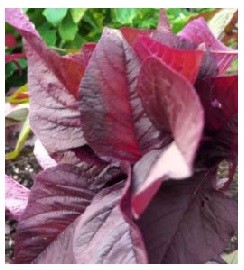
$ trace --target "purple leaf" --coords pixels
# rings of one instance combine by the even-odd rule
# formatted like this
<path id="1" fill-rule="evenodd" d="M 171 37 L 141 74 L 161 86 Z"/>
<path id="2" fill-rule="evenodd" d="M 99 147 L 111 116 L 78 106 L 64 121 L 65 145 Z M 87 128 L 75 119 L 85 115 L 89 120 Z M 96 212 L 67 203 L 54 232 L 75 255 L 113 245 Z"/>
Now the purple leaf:
<path id="1" fill-rule="evenodd" d="M 146 60 L 149 56 L 155 57 L 164 62 L 168 66 L 172 68 L 181 74 L 193 84 L 194 84 L 198 74 L 204 52 L 200 50 L 184 50 L 171 48 L 164 44 L 151 39 L 147 37 L 140 37 L 137 41 L 134 47 L 135 50 L 139 55 L 142 60 Z"/>
<path id="2" fill-rule="evenodd" d="M 232 76 L 229 76 L 213 78 L 207 78 L 203 80 L 198 81 L 196 85 L 197 92 L 200 97 L 203 106 L 205 110 L 206 129 L 212 131 L 216 131 L 222 128 L 238 111 L 238 78 L 237 74 Z"/>
<path id="3" fill-rule="evenodd" d="M 171 29 L 169 21 L 167 15 L 166 11 L 163 7 L 162 9 L 161 7 L 159 15 L 159 19 L 158 23 L 157 30 L 162 31 L 170 31 L 171 33 Z"/>
<path id="4" fill-rule="evenodd" d="M 10 212 L 10 214 L 14 219 L 18 220 L 20 216 L 23 212 L 25 209 L 27 205 L 29 193 L 29 190 L 25 187 L 21 185 L 16 181 L 10 177 L 6 175 L 5 176 L 5 205 L 6 209 Z"/>
<path id="5" fill-rule="evenodd" d="M 161 143 L 158 139 L 158 132 L 149 120 L 142 107 L 141 102 L 136 89 L 137 78 L 139 73 L 140 64 L 134 53 L 117 30 L 105 29 L 101 38 L 94 51 L 84 75 L 81 85 L 81 114 L 83 127 L 85 138 L 90 145 L 100 157 L 113 159 L 126 160 L 133 163 L 139 159 L 141 155 L 153 146 L 159 145 Z"/>
<path id="6" fill-rule="evenodd" d="M 85 161 L 84 167 L 79 167 L 67 164 L 58 165 L 57 167 L 50 168 L 38 174 L 34 185 L 31 189 L 27 208 L 21 217 L 15 239 L 15 263 L 74 263 L 73 252 L 66 247 L 71 245 L 72 237 L 76 224 L 76 219 L 84 212 L 86 208 L 91 202 L 95 193 L 104 185 L 108 182 L 121 175 L 121 170 L 117 168 L 112 168 L 111 166 L 98 164 L 98 167 Z"/>
<path id="7" fill-rule="evenodd" d="M 202 18 L 198 18 L 188 23 L 182 31 L 178 33 L 178 36 L 182 37 L 196 44 L 196 45 L 205 44 L 206 47 L 210 49 L 214 56 L 216 61 L 219 72 L 219 74 L 223 74 L 230 66 L 233 61 L 237 56 L 237 51 L 231 49 L 227 47 L 221 42 L 215 38 L 213 34 L 208 27 L 204 19 Z"/>
<path id="8" fill-rule="evenodd" d="M 129 182 L 125 188 L 123 182 L 103 190 L 95 196 L 90 206 L 86 210 L 84 214 L 80 219 L 75 231 L 74 242 L 74 249 L 76 262 L 85 264 L 90 263 L 104 264 L 108 263 L 117 264 L 136 264 L 147 263 L 147 257 L 144 245 L 139 231 L 135 224 L 132 224 L 131 217 L 125 216 L 120 205 L 121 196 L 124 196 L 129 186 Z M 125 197 L 122 199 L 129 199 Z M 128 211 L 130 207 L 125 210 Z M 125 203 L 129 206 L 127 202 Z"/>
<path id="9" fill-rule="evenodd" d="M 223 251 L 228 241 L 233 234 L 237 226 L 237 206 L 235 201 L 220 192 L 215 191 L 212 187 L 211 182 L 214 176 L 209 170 L 204 172 L 196 173 L 193 177 L 183 181 L 169 181 L 164 183 L 162 187 L 138 222 L 147 248 L 150 263 L 175 263 L 173 264 L 186 263 L 205 263 Z"/>
<path id="10" fill-rule="evenodd" d="M 68 56 L 62 57 L 55 52 L 46 47 L 43 41 L 26 15 L 19 9 L 5 9 L 5 20 L 9 23 L 21 33 L 25 41 L 27 60 L 28 58 L 28 86 L 30 97 L 30 123 L 31 127 L 45 147 L 50 153 L 69 149 L 72 148 L 82 146 L 84 142 L 79 110 L 79 103 L 77 99 L 79 84 L 84 72 L 84 68 L 83 61 L 79 61 L 73 57 Z"/>
<path id="11" fill-rule="evenodd" d="M 148 58 L 144 63 L 141 69 L 139 80 L 138 90 L 145 109 L 151 120 L 161 133 L 160 136 L 162 140 L 167 140 L 167 138 L 172 137 L 174 141 L 169 145 L 167 149 L 163 149 L 157 153 L 157 159 L 149 165 L 147 173 L 142 175 L 135 172 L 136 178 L 133 179 L 134 188 L 133 209 L 137 215 L 140 215 L 147 205 L 159 186 L 159 179 L 164 180 L 168 178 L 180 178 L 189 177 L 192 172 L 192 164 L 194 160 L 195 154 L 202 132 L 204 121 L 202 107 L 193 87 L 178 73 L 173 70 L 162 62 L 155 58 Z M 141 166 L 139 161 L 139 165 L 134 167 L 136 171 Z"/>

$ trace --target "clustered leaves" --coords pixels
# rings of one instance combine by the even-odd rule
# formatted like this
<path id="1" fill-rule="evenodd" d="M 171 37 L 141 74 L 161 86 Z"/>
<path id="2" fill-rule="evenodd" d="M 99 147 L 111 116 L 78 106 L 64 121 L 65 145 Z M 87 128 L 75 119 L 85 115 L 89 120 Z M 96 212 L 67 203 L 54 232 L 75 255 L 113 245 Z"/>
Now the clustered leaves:
<path id="1" fill-rule="evenodd" d="M 43 162 L 45 169 L 37 175 L 34 185 L 30 190 L 27 205 L 20 217 L 15 239 L 15 263 L 205 263 L 221 253 L 237 227 L 237 205 L 225 192 L 233 177 L 226 179 L 224 186 L 220 187 L 217 178 L 217 169 L 220 161 L 227 160 L 235 167 L 237 162 L 237 116 L 238 110 L 237 99 L 238 75 L 225 76 L 225 73 L 237 56 L 237 52 L 228 48 L 213 36 L 202 17 L 189 22 L 183 30 L 176 35 L 171 32 L 166 16 L 162 10 L 158 30 L 124 28 L 117 30 L 105 28 L 99 42 L 85 44 L 77 54 L 61 56 L 47 47 L 26 15 L 20 9 L 6 9 L 6 20 L 23 35 L 28 63 L 28 88 L 30 100 L 30 126 L 40 141 L 35 151 L 43 144 L 42 153 L 46 155 Z"/>

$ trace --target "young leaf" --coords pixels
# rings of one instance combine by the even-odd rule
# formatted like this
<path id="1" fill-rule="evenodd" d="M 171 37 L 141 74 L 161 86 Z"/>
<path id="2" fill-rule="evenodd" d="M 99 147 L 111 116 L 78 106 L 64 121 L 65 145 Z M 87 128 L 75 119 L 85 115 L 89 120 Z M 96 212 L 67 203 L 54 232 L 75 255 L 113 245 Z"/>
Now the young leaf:
<path id="1" fill-rule="evenodd" d="M 229 68 L 233 61 L 237 56 L 237 51 L 231 49 L 227 47 L 222 43 L 214 37 L 203 18 L 198 18 L 188 23 L 185 27 L 178 35 L 196 44 L 196 45 L 205 44 L 206 47 L 210 49 L 214 56 L 219 72 L 220 76 L 222 74 Z"/>
<path id="2" fill-rule="evenodd" d="M 6 208 L 14 219 L 18 220 L 20 216 L 24 211 L 26 207 L 28 202 L 29 190 L 25 187 L 19 184 L 17 181 L 6 175 L 5 176 L 5 206 Z"/>
<path id="3" fill-rule="evenodd" d="M 230 237 L 232 236 L 237 226 L 237 206 L 235 201 L 220 192 L 213 190 L 211 182 L 214 176 L 212 171 L 203 171 L 195 174 L 193 177 L 183 181 L 169 181 L 164 184 L 141 218 L 138 222 L 141 231 L 148 251 L 149 259 L 149 263 L 165 263 L 184 264 L 189 263 L 194 264 L 204 263 L 210 260 L 222 251 Z"/>
<path id="4" fill-rule="evenodd" d="M 162 43 L 156 41 L 145 36 L 144 37 L 140 37 L 137 41 L 134 46 L 135 51 L 137 52 L 142 60 L 146 60 L 149 56 L 155 57 L 163 61 L 167 65 L 173 68 L 187 79 L 193 84 L 194 84 L 198 74 L 204 52 L 200 50 L 183 50 L 171 48 L 167 46 Z"/>

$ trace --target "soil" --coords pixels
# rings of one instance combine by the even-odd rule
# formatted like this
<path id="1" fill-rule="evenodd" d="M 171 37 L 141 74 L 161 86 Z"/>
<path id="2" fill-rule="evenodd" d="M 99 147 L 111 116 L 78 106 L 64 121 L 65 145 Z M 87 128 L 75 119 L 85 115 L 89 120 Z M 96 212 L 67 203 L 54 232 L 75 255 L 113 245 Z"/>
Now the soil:
<path id="1" fill-rule="evenodd" d="M 33 185 L 33 180 L 35 176 L 41 169 L 33 153 L 33 146 L 26 146 L 21 152 L 18 158 L 12 161 L 6 160 L 5 164 L 5 168 L 6 174 L 18 181 L 23 185 L 29 188 Z M 13 220 L 9 220 L 6 216 L 5 221 L 5 262 L 10 264 L 13 259 L 14 255 L 14 235 L 16 230 L 17 222 Z M 238 182 L 237 169 L 234 176 L 234 180 L 230 186 L 230 192 L 232 197 L 238 202 Z M 233 251 L 238 249 L 238 236 L 236 232 L 227 246 L 224 252 L 229 253 Z M 219 172 L 219 176 L 223 177 L 227 175 L 228 168 L 228 164 L 224 162 L 220 167 Z"/>

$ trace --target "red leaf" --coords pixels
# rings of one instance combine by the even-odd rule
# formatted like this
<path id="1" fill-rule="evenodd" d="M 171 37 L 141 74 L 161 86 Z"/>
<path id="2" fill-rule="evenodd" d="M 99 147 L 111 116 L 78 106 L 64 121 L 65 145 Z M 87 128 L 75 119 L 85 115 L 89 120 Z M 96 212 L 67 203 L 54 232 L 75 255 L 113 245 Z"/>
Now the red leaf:
<path id="1" fill-rule="evenodd" d="M 15 36 L 12 34 L 5 34 L 5 47 L 14 48 L 17 46 L 17 42 Z"/>
<path id="2" fill-rule="evenodd" d="M 143 179 L 133 179 L 134 187 L 133 208 L 137 216 L 140 215 L 147 205 L 159 186 L 159 179 L 164 180 L 168 178 L 181 178 L 190 176 L 192 172 L 192 167 L 197 147 L 201 137 L 204 121 L 202 107 L 193 87 L 178 73 L 173 70 L 162 62 L 155 58 L 148 58 L 144 63 L 141 69 L 138 86 L 138 90 L 145 109 L 151 120 L 161 133 L 160 137 L 165 139 L 171 135 L 174 141 L 165 149 L 160 150 L 158 154 L 158 158 Z"/>
<path id="3" fill-rule="evenodd" d="M 148 36 L 153 30 L 136 29 L 134 28 L 122 27 L 120 30 L 123 36 L 131 47 L 133 47 L 136 41 L 137 41 L 139 37 L 144 36 Z"/>
<path id="4" fill-rule="evenodd" d="M 137 41 L 134 48 L 141 58 L 143 60 L 151 56 L 155 57 L 162 61 L 167 65 L 174 69 L 181 74 L 193 84 L 194 84 L 198 74 L 204 52 L 200 50 L 183 50 L 171 48 L 163 44 L 151 39 L 147 37 L 140 37 Z"/>
<path id="5" fill-rule="evenodd" d="M 205 263 L 222 252 L 237 227 L 237 206 L 235 201 L 220 192 L 213 190 L 211 183 L 213 176 L 210 172 L 206 172 L 196 173 L 193 177 L 183 181 L 169 181 L 164 183 L 162 187 L 138 222 L 140 228 L 148 251 L 150 263 L 193 264 Z"/>
<path id="6" fill-rule="evenodd" d="M 84 134 L 87 141 L 98 155 L 103 158 L 122 159 L 133 163 L 141 157 L 142 153 L 147 151 L 151 147 L 162 143 L 158 139 L 158 133 L 149 120 L 142 107 L 141 102 L 136 89 L 137 79 L 139 72 L 140 64 L 136 56 L 117 30 L 105 29 L 101 38 L 94 51 L 87 68 L 83 79 L 81 83 L 81 112 Z"/>

